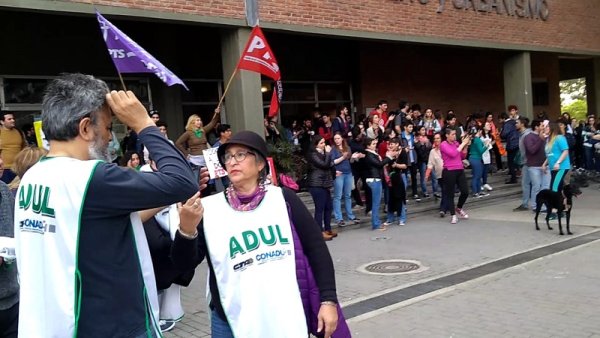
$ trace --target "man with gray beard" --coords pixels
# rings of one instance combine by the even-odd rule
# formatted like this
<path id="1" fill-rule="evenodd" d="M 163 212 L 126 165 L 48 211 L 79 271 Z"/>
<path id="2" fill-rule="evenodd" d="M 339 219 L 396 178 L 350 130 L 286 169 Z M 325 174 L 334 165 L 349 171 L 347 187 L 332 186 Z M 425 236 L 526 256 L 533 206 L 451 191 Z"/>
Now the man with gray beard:
<path id="1" fill-rule="evenodd" d="M 131 91 L 110 92 L 104 82 L 91 76 L 80 74 L 64 74 L 51 82 L 46 89 L 42 109 L 43 130 L 50 146 L 48 155 L 26 172 L 18 189 L 15 211 L 15 235 L 17 246 L 17 261 L 21 285 L 19 335 L 25 337 L 159 337 L 155 281 L 145 235 L 137 211 L 169 205 L 186 200 L 198 191 L 198 182 L 184 157 L 159 131 L 143 106 Z M 141 173 L 106 162 L 109 158 L 107 149 L 111 136 L 111 113 L 134 131 L 148 148 L 158 170 L 152 173 Z"/>

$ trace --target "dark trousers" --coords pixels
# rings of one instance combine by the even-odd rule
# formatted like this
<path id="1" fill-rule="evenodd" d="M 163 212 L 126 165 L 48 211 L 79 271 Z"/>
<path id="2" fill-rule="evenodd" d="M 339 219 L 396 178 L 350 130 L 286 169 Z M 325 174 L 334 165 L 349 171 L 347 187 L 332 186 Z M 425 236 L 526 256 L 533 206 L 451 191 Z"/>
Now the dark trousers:
<path id="1" fill-rule="evenodd" d="M 309 190 L 314 202 L 315 208 L 314 218 L 318 225 L 325 231 L 331 231 L 331 222 L 333 206 L 332 201 L 330 190 L 328 188 L 316 187 L 310 187 Z"/>
<path id="2" fill-rule="evenodd" d="M 412 163 L 408 168 L 409 173 L 410 171 L 410 175 L 411 187 L 413 196 L 418 195 L 417 176 L 418 167 L 417 163 Z"/>
<path id="3" fill-rule="evenodd" d="M 19 303 L 17 303 L 11 307 L 5 310 L 0 310 L 0 337 L 9 338 L 16 338 L 18 335 L 18 327 L 19 307 Z"/>
<path id="4" fill-rule="evenodd" d="M 439 178 L 438 180 L 438 184 L 441 188 L 441 196 L 440 207 L 440 211 L 447 212 L 449 211 L 449 205 L 448 207 L 447 197 L 445 193 L 446 189 L 445 190 L 443 178 Z"/>
<path id="5" fill-rule="evenodd" d="M 362 184 L 365 194 L 365 216 L 372 208 L 372 194 L 371 189 L 366 182 L 366 177 L 362 176 L 364 177 L 361 177 L 363 185 Z"/>
<path id="6" fill-rule="evenodd" d="M 502 170 L 503 166 L 502 161 L 502 157 L 500 153 L 500 151 L 497 145 L 494 142 L 493 146 L 492 150 L 493 150 L 495 157 L 495 163 L 498 170 Z"/>
<path id="7" fill-rule="evenodd" d="M 358 183 L 361 178 L 359 175 L 353 175 L 354 183 L 354 187 L 356 187 L 352 190 L 351 195 L 357 205 L 361 206 L 365 205 L 364 204 L 362 200 L 360 192 L 358 188 Z M 362 181 L 365 186 L 367 184 L 363 181 Z"/>
<path id="8" fill-rule="evenodd" d="M 468 195 L 468 187 L 466 177 L 463 169 L 455 170 L 450 170 L 444 169 L 442 174 L 443 184 L 443 193 L 446 197 L 447 206 L 450 210 L 451 215 L 455 215 L 454 192 L 454 188 L 457 184 L 460 191 L 460 195 L 458 201 L 457 208 L 462 208 L 467 199 Z"/>
<path id="9" fill-rule="evenodd" d="M 516 181 L 517 179 L 516 175 L 517 173 L 517 163 L 515 162 L 516 156 L 519 151 L 518 147 L 515 149 L 507 149 L 507 162 L 511 181 Z"/>

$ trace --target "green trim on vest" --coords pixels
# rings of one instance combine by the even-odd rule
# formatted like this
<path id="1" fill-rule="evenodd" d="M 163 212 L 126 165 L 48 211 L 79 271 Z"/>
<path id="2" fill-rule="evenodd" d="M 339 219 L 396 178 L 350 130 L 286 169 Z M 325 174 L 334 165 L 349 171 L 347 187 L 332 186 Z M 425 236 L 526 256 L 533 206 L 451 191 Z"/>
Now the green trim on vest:
<path id="1" fill-rule="evenodd" d="M 138 250 L 136 249 L 135 252 L 143 284 L 142 296 L 144 300 L 145 314 L 145 320 L 146 332 L 149 338 L 153 338 L 153 331 L 158 332 L 159 338 L 163 338 L 162 332 L 158 323 L 154 322 L 154 316 L 151 316 L 152 310 L 151 304 L 149 302 L 146 286 L 143 274 L 143 268 L 141 264 Z M 133 228 L 133 224 L 130 224 L 132 233 L 134 233 L 133 237 L 134 247 L 135 248 L 138 248 L 135 236 L 135 232 Z M 153 329 L 150 323 L 151 319 L 152 320 Z"/>
<path id="2" fill-rule="evenodd" d="M 73 337 L 77 337 L 78 331 L 78 323 L 80 315 L 81 302 L 82 294 L 82 282 L 81 273 L 78 266 L 80 236 L 81 230 L 81 224 L 83 209 L 89 187 L 93 176 L 97 167 L 101 162 L 98 160 L 90 172 L 90 173 L 84 192 L 83 197 L 81 201 L 80 212 L 78 218 L 78 227 L 76 248 L 75 261 L 75 301 L 74 306 L 75 314 L 74 312 L 75 323 Z M 47 159 L 52 159 L 52 157 L 42 157 L 40 161 Z"/>

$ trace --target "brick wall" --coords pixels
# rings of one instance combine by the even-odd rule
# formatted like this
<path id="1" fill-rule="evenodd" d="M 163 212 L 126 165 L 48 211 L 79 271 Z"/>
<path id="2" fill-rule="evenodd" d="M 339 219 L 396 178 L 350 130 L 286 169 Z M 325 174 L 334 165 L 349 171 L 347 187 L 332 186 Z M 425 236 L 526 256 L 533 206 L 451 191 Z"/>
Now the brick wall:
<path id="1" fill-rule="evenodd" d="M 324 0 L 260 0 L 260 15 L 262 22 L 272 22 L 276 23 L 405 35 L 410 36 L 423 36 L 482 41 L 493 43 L 497 42 L 527 46 L 545 47 L 594 52 L 600 52 L 600 8 L 600 2 L 596 0 L 542 0 L 548 5 L 549 15 L 548 20 L 521 18 L 493 12 L 483 12 L 472 9 L 456 9 L 454 3 L 466 3 L 478 6 L 481 0 L 446 0 L 445 8 L 442 13 L 436 13 L 440 1 L 434 0 L 344 0 L 340 1 Z M 94 4 L 121 7 L 127 7 L 159 11 L 244 19 L 244 1 L 238 0 L 95 0 Z M 487 0 L 487 3 L 522 2 L 534 0 Z M 89 3 L 89 0 L 64 0 L 62 1 Z"/>
<path id="2" fill-rule="evenodd" d="M 391 110 L 396 110 L 400 100 L 408 100 L 410 104 L 419 103 L 424 110 L 427 106 L 434 110 L 439 109 L 444 113 L 449 109 L 453 109 L 461 119 L 474 112 L 485 111 L 499 112 L 504 111 L 503 62 L 506 57 L 505 52 L 478 50 L 459 48 L 445 48 L 429 46 L 409 46 L 405 45 L 364 43 L 360 53 L 361 95 L 359 99 L 358 112 L 364 112 L 367 107 L 374 107 L 378 99 L 387 99 Z"/>

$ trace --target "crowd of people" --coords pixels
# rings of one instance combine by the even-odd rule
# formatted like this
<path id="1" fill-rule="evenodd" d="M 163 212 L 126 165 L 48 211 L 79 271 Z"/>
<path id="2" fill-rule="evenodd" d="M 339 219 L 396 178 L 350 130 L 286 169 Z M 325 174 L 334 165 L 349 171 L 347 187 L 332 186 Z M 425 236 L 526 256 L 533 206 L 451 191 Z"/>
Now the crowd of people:
<path id="1" fill-rule="evenodd" d="M 370 113 L 360 116 L 354 124 L 346 106 L 338 108 L 335 114 L 327 115 L 316 111 L 312 117 L 300 123 L 293 120 L 289 128 L 279 131 L 274 120 L 265 119 L 265 135 L 269 142 L 277 143 L 285 139 L 297 146 L 298 152 L 303 154 L 308 164 L 307 178 L 304 182 L 315 203 L 315 221 L 321 225 L 323 238 L 329 241 L 338 235 L 332 224 L 342 227 L 359 221 L 356 208 L 364 206 L 364 215 L 370 216 L 373 230 L 384 230 L 392 224 L 406 225 L 407 201 L 411 198 L 418 202 L 433 196 L 440 199 L 439 217 L 449 214 L 452 225 L 469 217 L 463 207 L 467 199 L 489 196 L 493 188 L 488 182 L 488 173 L 504 171 L 508 174 L 505 184 L 518 184 L 518 177 L 522 177 L 523 199 L 515 211 L 535 209 L 535 197 L 540 190 L 546 188 L 561 189 L 571 168 L 581 168 L 600 175 L 600 133 L 593 114 L 580 123 L 566 113 L 551 123 L 545 113 L 541 113 L 532 121 L 519 115 L 518 107 L 514 105 L 507 106 L 507 113 L 494 114 L 490 112 L 471 114 L 462 124 L 452 109 L 443 114 L 430 108 L 422 109 L 420 105 L 401 101 L 397 111 L 388 111 L 388 101 L 381 100 Z M 471 168 L 470 183 L 465 174 L 465 168 Z M 381 204 L 386 215 L 383 221 L 379 214 Z M 558 153 L 558 149 L 565 150 L 564 156 Z M 455 205 L 455 193 L 460 193 Z"/>
<path id="2" fill-rule="evenodd" d="M 42 122 L 49 149 L 21 146 L 11 153 L 15 138 L 14 116 L 3 114 L 2 155 L 11 167 L 0 166 L 0 177 L 10 171 L 12 188 L 0 181 L 0 237 L 15 237 L 12 257 L 2 253 L 0 275 L 0 337 L 80 336 L 91 337 L 159 337 L 184 315 L 180 300 L 180 288 L 189 285 L 198 264 L 206 260 L 209 267 L 207 287 L 213 337 L 297 337 L 311 334 L 327 337 L 349 337 L 350 333 L 338 304 L 333 263 L 319 226 L 294 191 L 268 184 L 267 144 L 261 135 L 246 130 L 232 135 L 230 126 L 222 123 L 215 127 L 221 136 L 210 142 L 208 133 L 217 123 L 220 108 L 206 127 L 198 116 L 191 117 L 185 132 L 175 143 L 168 139 L 167 128 L 156 112 L 149 113 L 131 91 L 110 91 L 102 80 L 84 74 L 64 74 L 49 83 L 43 100 Z M 221 192 L 207 190 L 209 179 L 201 151 L 212 145 L 217 148 L 218 160 L 228 175 Z M 112 129 L 113 116 L 131 129 L 123 142 L 117 142 Z"/>
<path id="3" fill-rule="evenodd" d="M 325 242 L 339 236 L 334 228 L 359 223 L 357 206 L 362 208 L 374 231 L 384 231 L 393 224 L 406 225 L 408 200 L 439 199 L 439 217 L 450 215 L 450 224 L 470 217 L 464 208 L 466 199 L 486 197 L 493 188 L 487 181 L 489 172 L 507 170 L 506 184 L 516 184 L 521 176 L 522 202 L 513 211 L 536 210 L 535 197 L 541 189 L 562 190 L 573 168 L 600 173 L 600 128 L 592 114 L 581 124 L 565 113 L 555 122 L 540 114 L 533 121 L 519 115 L 518 107 L 511 104 L 503 114 L 472 114 L 462 124 L 452 110 L 443 113 L 401 101 L 398 110 L 389 112 L 386 100 L 379 101 L 375 109 L 353 122 L 347 107 L 341 107 L 332 115 L 316 113 L 310 118 L 283 129 L 274 119 L 265 119 L 263 136 L 246 130 L 233 135 L 230 125 L 221 123 L 219 106 L 206 126 L 198 115 L 189 116 L 184 133 L 172 142 L 157 110 L 149 113 L 131 92 L 110 91 L 103 81 L 81 74 L 66 74 L 52 81 L 45 92 L 42 115 L 43 129 L 51 150 L 38 148 L 32 127 L 19 131 L 13 113 L 2 114 L 0 132 L 0 237 L 16 237 L 13 260 L 0 256 L 1 336 L 101 336 L 158 337 L 184 316 L 179 291 L 190 284 L 197 266 L 205 260 L 209 268 L 207 287 L 213 337 L 260 337 L 287 334 L 298 337 L 309 333 L 348 338 L 349 332 L 337 301 L 333 263 Z M 290 141 L 305 158 L 309 168 L 304 184 L 315 203 L 313 216 L 292 190 L 269 185 L 268 143 Z M 214 146 L 227 177 L 209 180 L 203 151 Z M 127 134 L 120 142 L 112 129 L 113 115 L 129 128 Z M 19 316 L 20 312 L 36 318 L 35 324 Z M 472 169 L 469 183 L 464 168 Z"/>

